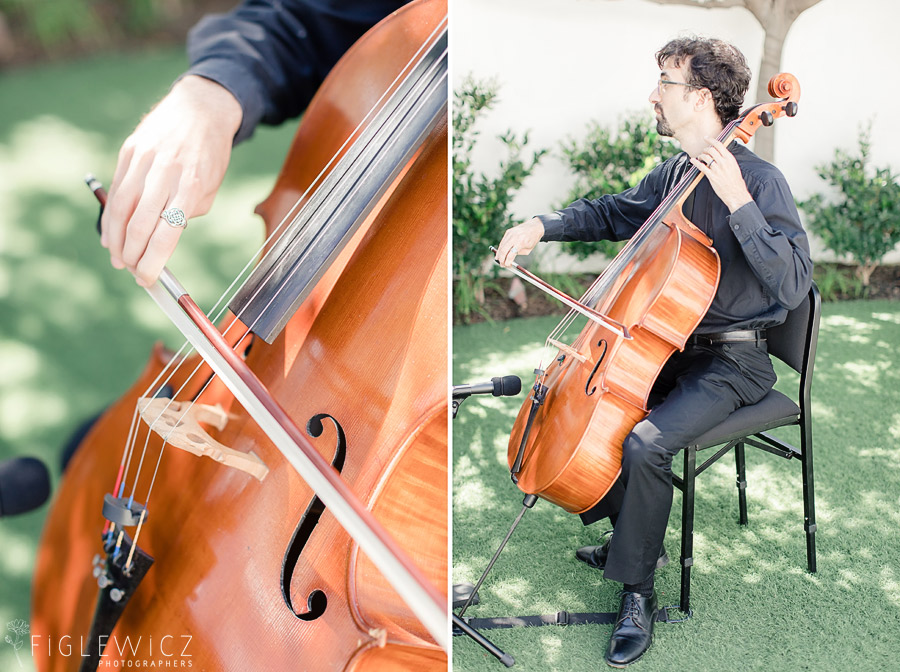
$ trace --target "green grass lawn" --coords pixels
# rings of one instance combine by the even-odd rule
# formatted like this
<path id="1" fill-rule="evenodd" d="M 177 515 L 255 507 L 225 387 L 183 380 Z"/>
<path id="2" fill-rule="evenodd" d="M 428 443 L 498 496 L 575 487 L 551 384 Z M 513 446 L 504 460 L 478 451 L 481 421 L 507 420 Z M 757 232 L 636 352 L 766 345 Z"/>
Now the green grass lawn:
<path id="1" fill-rule="evenodd" d="M 92 171 L 108 186 L 119 146 L 145 111 L 165 93 L 173 79 L 187 66 L 182 50 L 139 54 L 108 54 L 91 59 L 0 73 L 0 376 L 0 459 L 30 454 L 45 460 L 59 479 L 59 449 L 80 421 L 97 413 L 130 386 L 143 367 L 157 339 L 176 349 L 182 342 L 150 299 L 127 272 L 113 270 L 95 232 L 98 205 L 81 178 Z M 228 175 L 211 213 L 193 221 L 169 267 L 201 304 L 210 308 L 262 240 L 262 225 L 252 208 L 267 195 L 290 144 L 294 129 L 289 125 L 279 129 L 265 129 L 235 151 Z M 12 647 L 3 641 L 6 623 L 30 616 L 30 579 L 46 505 L 33 513 L 0 519 L 0 670 L 19 669 Z M 22 660 L 27 670 L 31 656 L 25 655 Z"/>
<path id="2" fill-rule="evenodd" d="M 653 647 L 633 669 L 702 671 L 765 670 L 859 671 L 900 670 L 900 447 L 900 304 L 876 301 L 824 304 L 813 390 L 817 517 L 818 573 L 807 574 L 799 464 L 747 448 L 749 527 L 738 526 L 734 462 L 726 457 L 697 479 L 692 594 L 693 619 L 681 624 L 658 624 Z M 466 613 L 474 617 L 552 614 L 561 609 L 576 612 L 616 611 L 618 586 L 573 558 L 576 547 L 595 543 L 606 521 L 587 527 L 562 510 L 541 500 L 525 517 L 481 591 L 481 604 Z M 507 434 L 525 395 L 514 398 L 477 397 L 466 401 L 453 425 L 453 581 L 476 581 L 522 506 L 522 495 L 511 482 L 506 464 Z M 455 328 L 453 383 L 475 382 L 499 375 L 518 374 L 528 388 L 545 338 L 557 319 L 539 318 Z M 606 669 L 603 656 L 612 626 L 587 625 L 486 631 L 487 636 L 517 660 L 514 670 L 571 672 Z M 676 604 L 679 598 L 680 494 L 676 491 L 666 544 L 672 562 L 656 575 L 661 604 Z M 454 670 L 470 672 L 506 669 L 467 638 L 454 638 Z M 779 366 L 780 388 L 796 390 L 796 373 Z M 796 434 L 786 429 L 784 437 L 796 441 Z"/>

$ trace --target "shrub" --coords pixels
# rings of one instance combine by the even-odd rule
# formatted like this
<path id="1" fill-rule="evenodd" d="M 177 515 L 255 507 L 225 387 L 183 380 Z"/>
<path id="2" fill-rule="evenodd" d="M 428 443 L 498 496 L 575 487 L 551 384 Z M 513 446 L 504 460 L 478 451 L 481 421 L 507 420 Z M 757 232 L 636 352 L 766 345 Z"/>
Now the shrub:
<path id="1" fill-rule="evenodd" d="M 25 61 L 47 57 L 59 57 L 68 53 L 133 46 L 135 39 L 149 39 L 181 42 L 185 31 L 202 12 L 229 10 L 236 2 L 229 0 L 168 0 L 161 2 L 154 0 L 0 0 L 0 62 L 7 60 Z"/>
<path id="2" fill-rule="evenodd" d="M 822 300 L 827 302 L 840 300 L 842 298 L 860 298 L 863 294 L 863 287 L 861 281 L 850 267 L 844 267 L 834 264 L 815 264 L 813 271 L 814 279 L 819 289 Z"/>
<path id="3" fill-rule="evenodd" d="M 93 46 L 102 43 L 103 25 L 94 12 L 91 4 L 85 0 L 45 0 L 41 2 L 24 2 L 20 0 L 0 0 L 0 12 L 9 16 L 13 33 L 32 39 L 39 44 L 42 49 L 49 50 L 66 43 L 90 44 Z"/>
<path id="4" fill-rule="evenodd" d="M 510 222 L 509 207 L 514 195 L 539 162 L 546 150 L 535 151 L 528 159 L 523 159 L 524 148 L 528 143 L 527 132 L 520 140 L 511 130 L 498 137 L 506 147 L 506 158 L 500 162 L 497 176 L 493 177 L 474 171 L 471 161 L 472 152 L 477 142 L 478 134 L 474 127 L 479 116 L 491 108 L 497 99 L 497 85 L 492 82 L 478 82 L 468 77 L 458 91 L 454 92 L 453 114 L 453 270 L 456 281 L 454 291 L 454 313 L 466 322 L 474 310 L 486 314 L 482 307 L 484 287 L 487 279 L 496 276 L 497 267 L 485 271 L 486 262 L 491 256 L 489 246 L 498 244 Z"/>
<path id="5" fill-rule="evenodd" d="M 838 148 L 831 164 L 816 167 L 820 177 L 838 190 L 838 196 L 829 201 L 821 194 L 816 194 L 807 200 L 798 202 L 799 207 L 808 214 L 810 227 L 822 240 L 828 249 L 842 257 L 849 257 L 856 265 L 856 274 L 864 288 L 868 287 L 871 275 L 886 254 L 900 242 L 900 187 L 895 176 L 888 167 L 870 168 L 870 127 L 859 132 L 859 154 L 854 156 Z"/>
<path id="6" fill-rule="evenodd" d="M 605 194 L 615 194 L 634 186 L 657 165 L 677 151 L 672 142 L 658 135 L 653 119 L 646 115 L 635 114 L 622 119 L 618 128 L 610 130 L 593 121 L 589 126 L 586 137 L 580 141 L 570 139 L 563 143 L 561 150 L 571 171 L 576 175 L 576 181 L 561 207 L 581 198 L 595 199 Z M 609 241 L 595 242 L 578 242 L 567 244 L 566 251 L 583 259 L 599 251 L 610 257 L 614 257 L 623 244 Z"/>

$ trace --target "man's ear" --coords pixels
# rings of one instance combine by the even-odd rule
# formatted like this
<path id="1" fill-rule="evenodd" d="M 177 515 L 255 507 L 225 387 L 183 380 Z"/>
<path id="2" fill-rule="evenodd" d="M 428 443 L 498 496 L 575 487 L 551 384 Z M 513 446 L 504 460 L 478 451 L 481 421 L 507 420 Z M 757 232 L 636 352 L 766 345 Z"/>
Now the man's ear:
<path id="1" fill-rule="evenodd" d="M 714 109 L 715 103 L 711 91 L 706 88 L 697 89 L 698 94 L 695 105 L 698 111 L 710 107 Z"/>

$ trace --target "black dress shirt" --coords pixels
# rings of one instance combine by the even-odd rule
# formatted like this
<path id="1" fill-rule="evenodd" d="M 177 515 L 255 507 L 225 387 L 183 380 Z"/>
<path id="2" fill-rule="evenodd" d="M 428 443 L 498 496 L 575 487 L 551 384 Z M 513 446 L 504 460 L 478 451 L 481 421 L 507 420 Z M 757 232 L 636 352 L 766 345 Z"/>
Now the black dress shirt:
<path id="1" fill-rule="evenodd" d="M 405 4 L 405 0 L 247 0 L 231 12 L 206 16 L 188 34 L 188 51 L 191 67 L 185 74 L 199 75 L 221 84 L 237 98 L 243 110 L 243 120 L 235 139 L 235 144 L 249 137 L 258 123 L 277 124 L 302 112 L 330 70 L 347 49 L 367 30 L 381 19 Z"/>
<path id="2" fill-rule="evenodd" d="M 781 172 L 736 141 L 729 148 L 736 158 L 753 200 L 732 214 L 704 178 L 697 187 L 690 220 L 710 237 L 721 261 L 721 277 L 714 300 L 695 333 L 712 333 L 733 330 L 766 328 L 783 322 L 789 310 L 799 305 L 809 291 L 813 271 L 807 236 L 801 225 L 792 194 Z M 595 200 L 582 199 L 552 214 L 538 216 L 546 229 L 542 240 L 574 241 L 621 240 L 630 238 L 645 221 L 691 166 L 688 155 L 683 152 L 658 166 L 636 186 L 616 195 L 607 195 Z"/>

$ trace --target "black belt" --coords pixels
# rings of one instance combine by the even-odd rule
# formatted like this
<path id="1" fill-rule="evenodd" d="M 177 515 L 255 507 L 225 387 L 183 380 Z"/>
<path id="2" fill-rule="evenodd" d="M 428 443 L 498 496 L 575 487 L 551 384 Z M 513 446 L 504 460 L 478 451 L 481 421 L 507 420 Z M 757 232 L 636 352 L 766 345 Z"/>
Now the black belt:
<path id="1" fill-rule="evenodd" d="M 766 341 L 766 330 L 737 330 L 725 332 L 702 334 L 693 334 L 688 339 L 688 343 L 693 344 L 711 345 L 714 344 L 736 342 L 752 342 L 757 343 Z"/>

